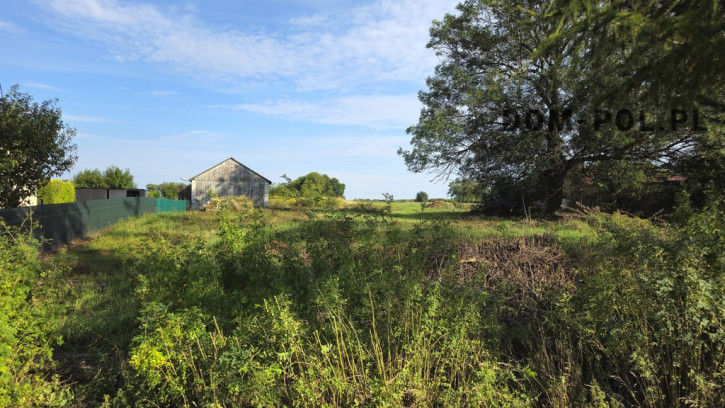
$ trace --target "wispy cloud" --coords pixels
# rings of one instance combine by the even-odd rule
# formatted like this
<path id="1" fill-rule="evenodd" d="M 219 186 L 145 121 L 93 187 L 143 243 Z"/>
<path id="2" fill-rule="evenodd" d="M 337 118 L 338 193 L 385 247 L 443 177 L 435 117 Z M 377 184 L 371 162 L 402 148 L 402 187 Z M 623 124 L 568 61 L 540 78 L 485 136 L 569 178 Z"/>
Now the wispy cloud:
<path id="1" fill-rule="evenodd" d="M 425 49 L 431 20 L 452 10 L 456 1 L 418 0 L 380 0 L 372 5 L 358 7 L 338 15 L 312 15 L 295 18 L 291 23 L 294 29 L 262 33 L 212 26 L 189 11 L 158 7 L 149 3 L 121 3 L 114 0 L 53 0 L 48 3 L 59 19 L 56 26 L 106 46 L 118 60 L 140 60 L 172 66 L 184 72 L 209 78 L 231 80 L 269 78 L 287 78 L 303 90 L 324 89 L 385 81 L 418 82 L 430 72 L 436 61 L 433 53 Z"/>
<path id="2" fill-rule="evenodd" d="M 160 98 L 177 96 L 178 92 L 170 90 L 156 89 L 149 92 L 149 94 L 153 97 Z"/>
<path id="3" fill-rule="evenodd" d="M 20 26 L 12 22 L 3 20 L 0 20 L 0 32 L 8 33 L 14 35 L 18 35 L 24 32 L 24 29 Z"/>
<path id="4" fill-rule="evenodd" d="M 240 104 L 232 107 L 236 109 L 324 124 L 361 126 L 376 129 L 404 129 L 411 125 L 416 119 L 420 109 L 420 105 L 415 95 L 374 95 L 370 96 L 349 96 L 317 101 L 284 100 L 267 102 L 260 104 Z"/>
<path id="5" fill-rule="evenodd" d="M 71 115 L 64 114 L 63 117 L 64 120 L 69 122 L 90 123 L 104 123 L 111 122 L 114 120 L 104 118 L 96 117 L 85 116 Z"/>
<path id="6" fill-rule="evenodd" d="M 31 81 L 24 81 L 20 83 L 21 87 L 25 87 L 30 88 L 56 92 L 60 92 L 63 90 L 59 88 L 54 86 L 42 83 Z"/>

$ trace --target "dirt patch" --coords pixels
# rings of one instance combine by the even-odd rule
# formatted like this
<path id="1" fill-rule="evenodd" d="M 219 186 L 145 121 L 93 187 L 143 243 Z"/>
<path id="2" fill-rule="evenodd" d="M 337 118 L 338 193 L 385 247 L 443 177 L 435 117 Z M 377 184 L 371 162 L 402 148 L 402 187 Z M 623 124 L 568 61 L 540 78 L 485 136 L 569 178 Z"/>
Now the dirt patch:
<path id="1" fill-rule="evenodd" d="M 513 240 L 501 238 L 492 238 L 473 243 L 459 243 L 457 250 L 457 264 L 452 268 L 460 284 L 473 280 L 483 284 L 483 288 L 495 292 L 506 292 L 521 300 L 527 298 L 535 300 L 539 299 L 548 291 L 564 291 L 573 289 L 575 285 L 575 275 L 569 260 L 557 244 L 555 237 L 548 235 L 536 235 L 538 236 L 523 237 Z"/>

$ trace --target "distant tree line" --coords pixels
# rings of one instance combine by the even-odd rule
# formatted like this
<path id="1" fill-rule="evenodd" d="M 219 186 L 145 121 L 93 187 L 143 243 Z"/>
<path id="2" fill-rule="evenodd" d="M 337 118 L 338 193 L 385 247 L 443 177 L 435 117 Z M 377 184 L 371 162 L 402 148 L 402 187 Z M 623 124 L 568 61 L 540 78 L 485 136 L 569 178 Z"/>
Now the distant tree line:
<path id="1" fill-rule="evenodd" d="M 122 189 L 133 189 L 137 188 L 133 176 L 128 168 L 123 170 L 116 166 L 112 165 L 102 172 L 98 169 L 86 169 L 76 174 L 72 179 L 75 188 L 99 188 Z"/>

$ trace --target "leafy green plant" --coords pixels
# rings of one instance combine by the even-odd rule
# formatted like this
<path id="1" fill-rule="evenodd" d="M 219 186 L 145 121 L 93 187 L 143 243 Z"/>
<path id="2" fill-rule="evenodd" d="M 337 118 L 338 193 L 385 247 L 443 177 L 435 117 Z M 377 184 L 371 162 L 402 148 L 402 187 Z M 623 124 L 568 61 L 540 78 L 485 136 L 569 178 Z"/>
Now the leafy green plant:
<path id="1" fill-rule="evenodd" d="M 671 226 L 622 215 L 608 215 L 589 209 L 563 221 L 494 221 L 462 223 L 436 219 L 401 222 L 386 212 L 223 210 L 167 217 L 164 221 L 188 226 L 209 223 L 202 239 L 184 235 L 154 218 L 144 230 L 122 231 L 147 247 L 130 265 L 141 310 L 118 393 L 109 393 L 108 405 L 153 406 L 623 406 L 722 406 L 725 340 L 722 275 L 724 250 L 722 206 L 714 200 L 707 212 L 697 213 L 683 208 Z"/>
<path id="2" fill-rule="evenodd" d="M 71 182 L 67 182 L 60 180 L 49 180 L 46 184 L 41 187 L 38 192 L 38 199 L 42 201 L 43 204 L 56 204 L 74 202 L 75 200 L 75 187 Z"/>
<path id="3" fill-rule="evenodd" d="M 0 406 L 15 407 L 64 406 L 68 401 L 69 393 L 61 384 L 59 377 L 51 374 L 53 345 L 63 341 L 57 334 L 58 321 L 62 311 L 48 303 L 48 297 L 43 294 L 49 289 L 43 285 L 43 281 L 50 279 L 54 271 L 43 270 L 38 260 L 39 243 L 27 233 L 7 226 L 0 220 Z"/>

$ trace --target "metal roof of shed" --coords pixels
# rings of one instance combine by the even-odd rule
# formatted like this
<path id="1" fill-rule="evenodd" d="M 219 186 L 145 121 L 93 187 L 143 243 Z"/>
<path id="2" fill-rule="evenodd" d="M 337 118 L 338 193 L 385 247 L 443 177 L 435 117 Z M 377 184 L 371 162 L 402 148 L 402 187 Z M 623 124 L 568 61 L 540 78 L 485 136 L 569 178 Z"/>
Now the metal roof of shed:
<path id="1" fill-rule="evenodd" d="M 231 160 L 248 170 L 253 173 L 257 175 L 266 181 L 270 184 L 273 182 L 271 181 L 257 172 L 248 167 L 232 157 L 229 158 L 224 160 L 202 172 L 193 177 L 189 178 L 189 181 L 196 179 L 200 176 L 209 171 L 229 160 Z"/>

